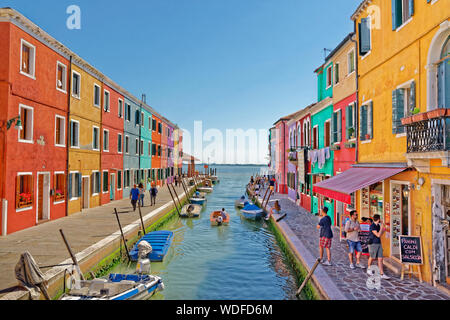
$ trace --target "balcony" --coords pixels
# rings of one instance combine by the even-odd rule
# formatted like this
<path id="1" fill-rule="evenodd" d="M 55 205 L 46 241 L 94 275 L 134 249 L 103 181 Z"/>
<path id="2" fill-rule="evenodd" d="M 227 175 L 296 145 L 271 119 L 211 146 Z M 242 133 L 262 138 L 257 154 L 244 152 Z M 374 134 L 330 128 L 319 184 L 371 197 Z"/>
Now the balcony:
<path id="1" fill-rule="evenodd" d="M 406 127 L 407 143 L 407 153 L 406 155 L 409 165 L 416 167 L 420 172 L 428 173 L 430 169 L 429 159 L 441 159 L 443 166 L 449 167 L 450 161 L 450 109 L 437 109 L 424 113 L 418 114 L 402 119 L 402 124 Z"/>

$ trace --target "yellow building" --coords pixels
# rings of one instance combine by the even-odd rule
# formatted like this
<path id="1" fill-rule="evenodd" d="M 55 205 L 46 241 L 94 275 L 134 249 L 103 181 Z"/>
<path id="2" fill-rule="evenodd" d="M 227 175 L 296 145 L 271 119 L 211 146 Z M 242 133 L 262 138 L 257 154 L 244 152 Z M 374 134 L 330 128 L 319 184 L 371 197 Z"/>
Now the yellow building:
<path id="1" fill-rule="evenodd" d="M 399 266 L 399 235 L 422 236 L 423 254 L 424 263 L 421 268 L 424 280 L 436 285 L 449 283 L 450 267 L 448 224 L 450 205 L 450 163 L 449 146 L 450 126 L 449 101 L 450 94 L 448 85 L 449 59 L 448 53 L 450 30 L 449 16 L 450 10 L 448 0 L 419 1 L 405 0 L 367 0 L 362 2 L 352 17 L 354 21 L 358 46 L 359 104 L 358 167 L 375 168 L 384 171 L 383 179 L 357 192 L 356 198 L 358 211 L 364 218 L 379 213 L 388 230 L 382 241 L 386 265 Z"/>
<path id="2" fill-rule="evenodd" d="M 101 126 L 102 86 L 101 75 L 91 68 L 82 59 L 75 59 L 72 64 L 71 77 L 71 84 L 69 133 L 69 176 L 68 183 L 69 193 L 68 213 L 71 214 L 82 211 L 84 209 L 95 207 L 100 205 L 101 192 L 102 192 L 101 180 Z"/>

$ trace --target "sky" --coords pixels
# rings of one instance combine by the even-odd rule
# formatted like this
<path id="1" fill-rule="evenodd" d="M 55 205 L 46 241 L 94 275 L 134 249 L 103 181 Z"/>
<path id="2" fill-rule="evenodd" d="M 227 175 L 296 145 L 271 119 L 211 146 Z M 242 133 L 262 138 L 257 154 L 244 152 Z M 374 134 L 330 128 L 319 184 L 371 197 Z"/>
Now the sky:
<path id="1" fill-rule="evenodd" d="M 0 7 L 13 7 L 117 83 L 139 98 L 145 92 L 149 105 L 181 128 L 186 129 L 185 149 L 205 161 L 221 163 L 267 163 L 267 132 L 274 122 L 317 101 L 317 85 L 314 70 L 324 62 L 324 48 L 333 49 L 354 29 L 351 17 L 361 0 L 148 0 L 137 1 L 107 0 L 34 0 L 0 0 Z M 77 5 L 81 11 L 81 30 L 69 30 L 65 23 L 70 15 L 65 12 L 70 5 Z M 241 139 L 234 142 L 232 130 L 239 130 Z M 250 137 L 246 144 L 242 142 L 242 131 Z"/>

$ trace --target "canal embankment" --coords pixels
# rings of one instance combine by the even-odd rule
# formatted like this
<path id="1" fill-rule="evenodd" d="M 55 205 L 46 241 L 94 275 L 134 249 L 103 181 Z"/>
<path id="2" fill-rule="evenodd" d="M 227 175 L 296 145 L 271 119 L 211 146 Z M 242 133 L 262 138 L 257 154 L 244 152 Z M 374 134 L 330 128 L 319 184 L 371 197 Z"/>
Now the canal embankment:
<path id="1" fill-rule="evenodd" d="M 138 210 L 133 212 L 129 199 L 125 199 L 100 207 L 94 208 L 54 221 L 44 224 L 0 238 L 0 290 L 17 285 L 14 269 L 22 253 L 26 251 L 30 252 L 38 264 L 43 266 L 72 264 L 72 261 L 58 230 L 62 229 L 77 259 L 83 274 L 89 279 L 91 273 L 97 276 L 103 273 L 120 261 L 123 255 L 123 244 L 116 218 L 113 210 L 117 208 L 129 250 L 138 239 L 142 228 Z M 147 231 L 154 230 L 177 213 L 171 197 L 166 186 L 159 191 L 156 206 L 150 206 L 150 201 L 148 193 L 141 211 L 144 224 Z M 43 271 L 48 284 L 49 297 L 56 298 L 62 293 L 67 272 L 68 266 L 57 266 Z M 25 300 L 29 298 L 28 290 L 17 290 L 0 296 L 0 300 Z M 176 188 L 179 199 L 183 204 L 186 200 L 186 195 L 182 187 Z M 195 187 L 191 185 L 188 192 L 193 193 Z"/>

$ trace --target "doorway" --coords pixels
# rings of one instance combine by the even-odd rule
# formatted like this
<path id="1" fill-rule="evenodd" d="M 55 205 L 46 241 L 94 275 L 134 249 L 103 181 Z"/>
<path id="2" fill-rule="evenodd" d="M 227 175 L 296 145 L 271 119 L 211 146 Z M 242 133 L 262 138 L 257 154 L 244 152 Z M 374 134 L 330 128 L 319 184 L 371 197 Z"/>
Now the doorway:
<path id="1" fill-rule="evenodd" d="M 113 173 L 111 173 L 110 178 L 110 200 L 113 201 L 115 200 L 115 174 Z"/>
<path id="2" fill-rule="evenodd" d="M 38 173 L 37 204 L 37 223 L 51 219 L 50 218 L 50 173 Z"/>
<path id="3" fill-rule="evenodd" d="M 89 207 L 89 193 L 90 195 L 89 188 L 89 177 L 87 176 L 83 176 L 82 181 L 82 209 L 88 209 Z"/>
<path id="4" fill-rule="evenodd" d="M 391 181 L 391 215 L 390 219 L 391 237 L 391 256 L 400 259 L 400 255 L 399 236 L 405 236 L 412 235 L 411 227 L 410 206 L 410 187 L 408 182 L 395 181 Z"/>

